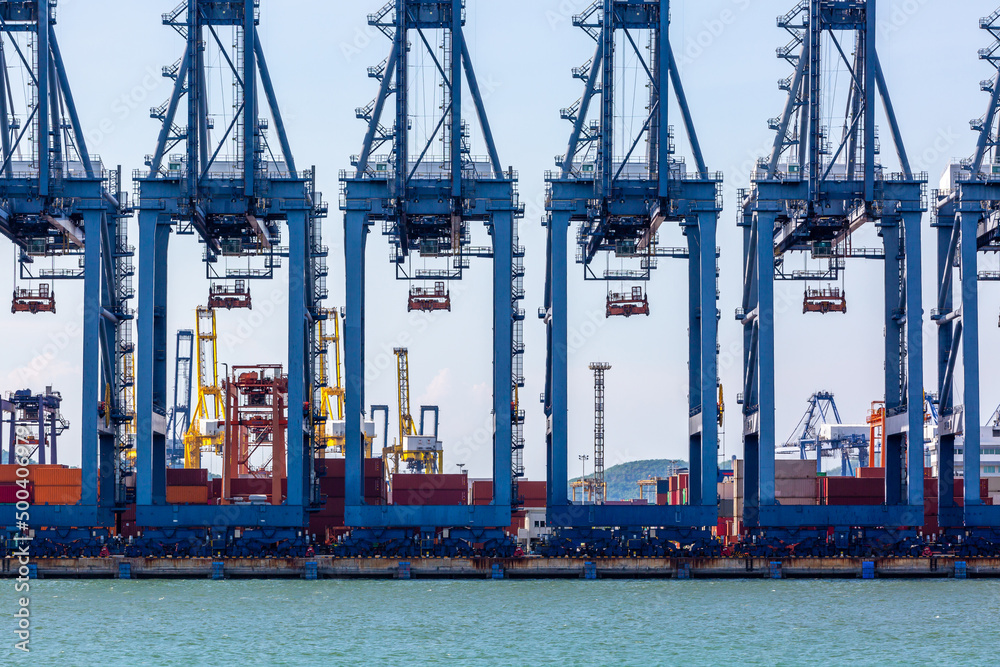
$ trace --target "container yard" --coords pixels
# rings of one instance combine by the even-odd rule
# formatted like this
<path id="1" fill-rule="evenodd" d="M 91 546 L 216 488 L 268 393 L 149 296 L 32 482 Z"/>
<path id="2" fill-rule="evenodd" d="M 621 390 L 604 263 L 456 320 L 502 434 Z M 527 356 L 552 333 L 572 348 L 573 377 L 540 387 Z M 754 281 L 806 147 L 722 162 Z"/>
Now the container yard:
<path id="1" fill-rule="evenodd" d="M 300 103 L 268 58 L 278 40 L 264 40 L 270 0 L 188 0 L 163 12 L 161 29 L 176 55 L 156 72 L 168 97 L 150 110 L 146 163 L 111 167 L 92 151 L 75 102 L 101 94 L 100 86 L 75 87 L 67 63 L 88 53 L 63 51 L 57 2 L 0 1 L 0 234 L 14 255 L 11 313 L 3 315 L 4 353 L 31 361 L 26 324 L 73 307 L 81 346 L 72 384 L 0 387 L 0 577 L 22 577 L 17 554 L 30 554 L 30 578 L 304 578 L 512 578 L 983 578 L 1000 576 L 1000 410 L 989 413 L 993 311 L 984 314 L 1000 242 L 1000 9 L 980 20 L 982 51 L 956 44 L 982 72 L 982 114 L 953 149 L 966 154 L 934 185 L 908 142 L 920 110 L 893 105 L 899 71 L 882 61 L 877 0 L 801 0 L 755 40 L 760 54 L 779 44 L 781 114 L 766 121 L 771 138 L 738 183 L 720 171 L 702 139 L 718 129 L 704 112 L 717 85 L 688 77 L 687 43 L 670 35 L 680 0 L 599 0 L 581 3 L 569 17 L 577 36 L 559 45 L 584 63 L 571 71 L 578 99 L 555 113 L 568 123 L 548 148 L 562 152 L 548 172 L 531 175 L 540 201 L 522 202 L 517 152 L 495 128 L 531 120 L 490 113 L 494 73 L 479 71 L 467 28 L 476 0 L 391 0 L 370 14 L 347 5 L 338 10 L 368 29 L 372 49 L 336 67 L 367 68 L 372 101 L 358 100 L 357 126 L 335 125 L 358 149 L 336 157 L 339 173 L 310 166 L 323 158 L 288 131 Z M 875 343 L 879 381 L 836 393 L 842 401 L 869 406 L 843 420 L 833 393 L 815 388 L 791 437 L 781 442 L 782 411 L 795 411 L 786 356 L 822 357 L 826 374 L 865 337 Z M 455 325 L 436 329 L 445 348 L 478 355 L 489 376 L 448 403 L 439 389 L 456 363 L 403 334 L 387 345 L 385 312 L 444 321 L 470 300 L 486 308 L 480 329 Z M 628 480 L 628 493 L 612 492 L 612 471 L 648 444 L 623 434 L 637 414 L 654 427 L 685 467 Z M 661 304 L 679 344 L 664 353 L 687 372 L 650 386 L 636 378 L 661 371 L 652 358 L 637 369 L 619 350 L 652 345 L 628 332 L 653 318 Z M 821 351 L 789 326 L 800 318 L 833 322 L 877 300 L 878 323 Z M 267 326 L 284 338 L 257 359 L 238 358 L 228 340 L 255 338 Z M 577 326 L 598 288 L 597 322 L 610 328 L 576 354 Z M 487 424 L 462 441 L 457 424 L 482 407 Z M 278 303 L 278 315 L 240 333 L 237 326 Z M 739 274 L 742 291 L 724 295 L 722 273 Z M 865 290 L 847 292 L 847 271 L 867 276 Z M 741 239 L 742 253 L 722 252 L 726 235 Z M 177 304 L 197 293 L 198 308 L 179 314 Z M 405 299 L 387 290 L 384 279 L 405 284 Z M 736 207 L 736 226 L 722 216 L 726 204 Z M 653 285 L 674 281 L 658 303 Z M 545 290 L 525 289 L 530 270 Z M 338 188 L 333 210 L 323 194 Z"/>

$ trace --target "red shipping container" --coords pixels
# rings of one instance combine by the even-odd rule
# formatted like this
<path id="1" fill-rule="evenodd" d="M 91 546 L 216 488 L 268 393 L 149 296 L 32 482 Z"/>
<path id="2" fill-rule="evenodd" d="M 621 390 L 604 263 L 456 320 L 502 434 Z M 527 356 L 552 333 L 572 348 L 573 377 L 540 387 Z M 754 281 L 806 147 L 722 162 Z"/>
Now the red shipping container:
<path id="1" fill-rule="evenodd" d="M 472 482 L 472 505 L 488 505 L 492 502 L 493 496 L 493 484 L 492 480 L 477 480 Z"/>
<path id="2" fill-rule="evenodd" d="M 877 467 L 863 467 L 856 470 L 856 477 L 868 479 L 869 478 L 885 479 L 885 468 Z"/>
<path id="3" fill-rule="evenodd" d="M 467 493 L 468 485 L 467 475 L 463 474 L 405 474 L 397 473 L 392 476 L 392 485 L 393 491 L 418 489 L 422 491 L 447 490 L 461 490 Z"/>
<path id="4" fill-rule="evenodd" d="M 270 495 L 273 489 L 272 480 L 269 478 L 238 478 L 231 480 L 230 492 L 232 497 L 245 497 L 251 495 Z"/>
<path id="5" fill-rule="evenodd" d="M 669 494 L 659 494 L 658 492 L 656 499 L 656 505 L 666 505 L 670 504 L 669 501 Z"/>
<path id="6" fill-rule="evenodd" d="M 840 505 L 880 505 L 884 503 L 884 480 L 876 478 L 830 477 L 821 477 L 820 482 L 820 504 L 833 506 Z"/>
<path id="7" fill-rule="evenodd" d="M 346 483 L 345 478 L 319 477 L 321 493 L 330 497 L 344 498 L 346 495 Z M 364 488 L 363 492 L 366 499 L 380 499 L 384 498 L 385 484 L 381 477 L 366 477 L 364 481 Z"/>
<path id="8" fill-rule="evenodd" d="M 29 483 L 25 483 L 23 487 L 17 484 L 5 483 L 0 484 L 0 504 L 15 504 L 23 500 L 29 503 L 34 502 L 34 492 L 33 485 Z M 18 493 L 20 490 L 20 498 Z"/>
<path id="9" fill-rule="evenodd" d="M 681 489 L 689 489 L 689 473 L 678 473 L 679 487 Z"/>
<path id="10" fill-rule="evenodd" d="M 393 490 L 392 498 L 395 505 L 415 505 L 419 506 L 440 505 L 467 505 L 467 491 L 463 489 L 435 489 L 426 487 L 421 489 L 401 489 Z"/>
<path id="11" fill-rule="evenodd" d="M 320 476 L 345 478 L 346 474 L 346 460 L 342 458 L 327 458 L 325 459 L 317 459 L 316 464 L 316 471 Z M 364 460 L 364 468 L 365 476 L 377 476 L 381 477 L 383 473 L 383 462 L 381 458 L 368 458 Z"/>
<path id="12" fill-rule="evenodd" d="M 207 485 L 208 481 L 208 469 L 188 469 L 168 468 L 166 471 L 166 482 L 167 486 L 192 486 Z"/>
<path id="13" fill-rule="evenodd" d="M 880 505 L 884 504 L 884 499 L 879 497 L 847 496 L 840 497 L 834 496 L 825 499 L 825 504 L 831 506 L 865 506 Z"/>
<path id="14" fill-rule="evenodd" d="M 526 506 L 537 507 L 545 507 L 547 496 L 546 481 L 525 481 L 518 482 L 519 494 L 524 498 Z"/>

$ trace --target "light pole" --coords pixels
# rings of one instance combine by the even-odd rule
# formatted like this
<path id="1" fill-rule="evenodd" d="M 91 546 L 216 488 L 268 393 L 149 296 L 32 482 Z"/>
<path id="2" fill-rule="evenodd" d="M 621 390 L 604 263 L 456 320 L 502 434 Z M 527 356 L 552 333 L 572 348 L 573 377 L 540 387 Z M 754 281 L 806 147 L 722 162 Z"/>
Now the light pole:
<path id="1" fill-rule="evenodd" d="M 464 474 L 465 472 L 465 468 L 467 464 L 463 463 L 459 463 L 455 465 L 459 468 L 459 474 Z"/>

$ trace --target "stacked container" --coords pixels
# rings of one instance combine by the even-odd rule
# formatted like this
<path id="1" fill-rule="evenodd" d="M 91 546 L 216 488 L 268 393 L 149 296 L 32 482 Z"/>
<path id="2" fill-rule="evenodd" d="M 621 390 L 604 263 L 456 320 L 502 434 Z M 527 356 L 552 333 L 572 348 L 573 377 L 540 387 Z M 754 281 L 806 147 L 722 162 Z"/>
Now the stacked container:
<path id="1" fill-rule="evenodd" d="M 69 468 L 65 466 L 45 465 L 47 466 L 29 466 L 30 472 L 29 479 L 33 482 L 34 492 L 34 504 L 43 505 L 71 505 L 79 503 L 81 499 L 82 473 L 80 469 Z"/>
<path id="2" fill-rule="evenodd" d="M 327 541 L 344 531 L 345 500 L 345 459 L 324 459 L 322 463 L 325 474 L 319 478 L 321 496 L 325 497 L 323 509 L 318 512 L 310 513 L 309 520 L 309 531 L 322 541 Z M 386 489 L 383 476 L 383 461 L 379 458 L 371 458 L 364 461 L 364 499 L 366 504 L 379 505 L 386 503 Z"/>
<path id="3" fill-rule="evenodd" d="M 468 505 L 468 483 L 466 474 L 403 474 L 397 473 L 392 476 L 392 491 L 391 502 L 396 505 Z"/>
<path id="4" fill-rule="evenodd" d="M 817 505 L 817 466 L 815 461 L 805 460 L 775 460 L 775 496 L 778 504 L 786 506 L 791 505 Z"/>
<path id="5" fill-rule="evenodd" d="M 547 486 L 545 481 L 537 481 L 519 480 L 518 485 L 518 493 L 523 500 L 522 507 L 529 509 L 538 509 L 547 507 Z M 493 500 L 493 480 L 474 480 L 471 484 L 471 505 L 490 505 Z"/>
<path id="6" fill-rule="evenodd" d="M 170 504 L 208 504 L 211 486 L 208 477 L 208 469 L 179 469 L 167 468 L 166 473 L 166 501 Z"/>
<path id="7" fill-rule="evenodd" d="M 657 479 L 656 500 L 657 505 L 666 505 L 670 504 L 670 481 L 668 477 L 667 479 Z"/>

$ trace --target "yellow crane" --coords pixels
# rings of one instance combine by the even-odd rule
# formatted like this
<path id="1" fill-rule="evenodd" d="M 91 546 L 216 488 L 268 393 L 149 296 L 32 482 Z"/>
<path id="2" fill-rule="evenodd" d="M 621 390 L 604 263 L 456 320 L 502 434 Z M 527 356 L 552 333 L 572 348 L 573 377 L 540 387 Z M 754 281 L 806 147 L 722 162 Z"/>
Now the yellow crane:
<path id="1" fill-rule="evenodd" d="M 189 428 L 184 437 L 185 459 L 185 468 L 201 468 L 201 451 L 210 451 L 221 452 L 224 436 L 225 407 L 218 372 L 217 335 L 215 311 L 207 307 L 198 307 L 196 319 L 196 339 L 198 363 L 198 392 L 196 408 L 192 416 Z"/>
<path id="2" fill-rule="evenodd" d="M 134 355 L 134 348 L 129 346 L 123 354 L 123 366 L 125 401 L 127 413 L 130 418 L 126 425 L 126 439 L 129 447 L 126 455 L 129 466 L 134 466 L 136 459 L 136 451 L 135 446 L 137 425 L 136 420 L 135 364 Z"/>
<path id="3" fill-rule="evenodd" d="M 328 309 L 320 312 L 326 315 L 325 319 L 321 317 L 317 323 L 320 346 L 328 353 L 320 356 L 320 379 L 322 387 L 322 397 L 321 412 L 324 417 L 331 419 L 333 414 L 332 403 L 335 399 L 337 408 L 336 414 L 338 421 L 344 419 L 344 390 L 342 386 L 341 363 L 341 348 L 340 319 L 336 309 Z M 335 384 L 330 385 L 329 353 L 331 345 L 334 353 L 334 361 L 333 365 Z M 332 321 L 332 334 L 328 332 L 328 325 Z"/>
<path id="4" fill-rule="evenodd" d="M 394 353 L 397 358 L 398 401 L 399 417 L 399 439 L 387 454 L 391 457 L 394 471 L 400 472 L 400 461 L 409 469 L 424 473 L 439 473 L 443 471 L 443 452 L 440 444 L 435 437 L 425 437 L 418 433 L 410 410 L 408 364 L 408 348 L 395 348 Z"/>
<path id="5" fill-rule="evenodd" d="M 341 457 L 345 456 L 344 403 L 345 392 L 342 383 L 341 347 L 342 343 L 340 316 L 336 308 L 322 310 L 321 314 L 326 315 L 317 321 L 317 337 L 320 348 L 325 352 L 319 356 L 320 372 L 319 376 L 320 392 L 320 423 L 322 427 L 318 427 L 320 444 L 326 446 L 321 449 L 323 458 Z M 362 436 L 366 458 L 371 457 L 371 453 L 373 437 L 367 428 L 369 422 L 363 424 Z M 333 363 L 329 362 L 331 351 L 333 355 Z"/>

